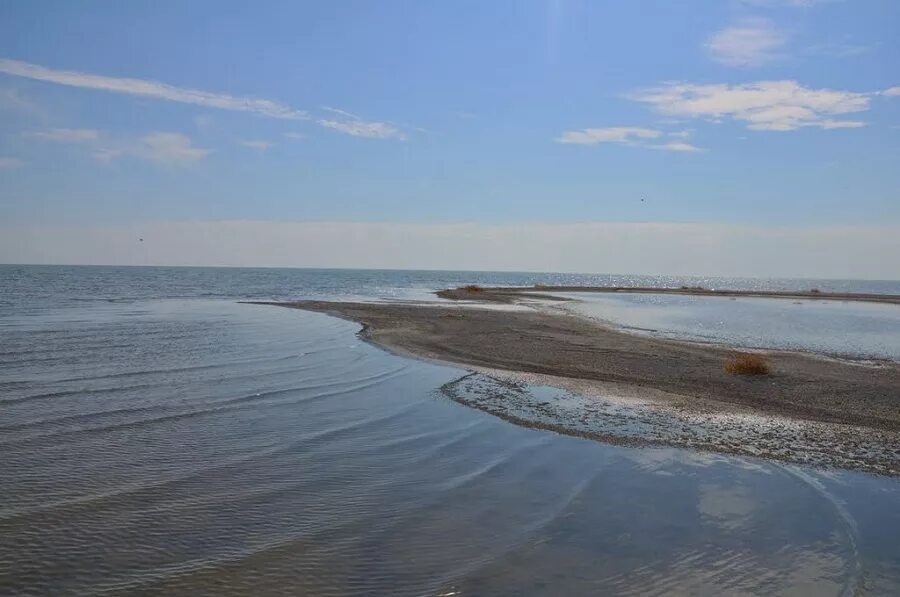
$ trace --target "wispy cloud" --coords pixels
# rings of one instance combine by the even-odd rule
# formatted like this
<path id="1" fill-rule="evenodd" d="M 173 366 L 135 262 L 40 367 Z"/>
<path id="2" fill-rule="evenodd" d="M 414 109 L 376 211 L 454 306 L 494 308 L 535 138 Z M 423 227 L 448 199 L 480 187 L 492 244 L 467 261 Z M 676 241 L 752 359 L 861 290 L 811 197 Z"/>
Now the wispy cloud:
<path id="1" fill-rule="evenodd" d="M 295 132 L 287 132 L 283 133 L 283 137 L 293 140 L 297 140 L 304 139 L 307 137 L 304 134 Z"/>
<path id="2" fill-rule="evenodd" d="M 95 141 L 99 138 L 100 134 L 99 130 L 91 129 L 54 128 L 54 129 L 25 133 L 26 136 L 33 138 L 51 141 L 67 143 L 82 143 Z"/>
<path id="3" fill-rule="evenodd" d="M 349 119 L 356 120 L 361 120 L 363 119 L 359 116 L 350 112 L 336 108 L 327 106 L 322 106 L 321 110 L 344 117 Z"/>
<path id="4" fill-rule="evenodd" d="M 406 140 L 406 136 L 402 131 L 392 124 L 387 122 L 367 121 L 356 115 L 336 108 L 325 107 L 321 109 L 335 114 L 338 118 L 322 118 L 317 120 L 318 125 L 353 136 L 371 138 Z"/>
<path id="5" fill-rule="evenodd" d="M 10 169 L 22 167 L 25 163 L 23 161 L 17 158 L 5 157 L 0 157 L 0 169 Z"/>
<path id="6" fill-rule="evenodd" d="M 654 149 L 679 152 L 700 152 L 705 150 L 686 142 L 680 142 L 673 141 L 665 143 L 652 145 L 647 145 L 648 148 Z"/>
<path id="7" fill-rule="evenodd" d="M 103 131 L 92 129 L 57 128 L 26 133 L 26 137 L 66 144 L 80 144 L 90 148 L 91 154 L 95 159 L 103 163 L 109 163 L 118 158 L 128 156 L 170 166 L 191 164 L 207 156 L 212 150 L 196 147 L 188 136 L 175 132 L 152 132 L 136 138 L 116 138 Z"/>
<path id="8" fill-rule="evenodd" d="M 881 95 L 890 96 L 900 96 L 900 86 L 894 86 L 883 91 Z"/>
<path id="9" fill-rule="evenodd" d="M 684 152 L 699 151 L 703 150 L 684 141 L 651 142 L 666 136 L 682 139 L 687 139 L 690 135 L 690 131 L 680 131 L 669 133 L 655 129 L 636 127 L 610 127 L 606 128 L 590 128 L 564 132 L 556 141 L 560 143 L 569 144 L 594 145 L 602 143 L 613 143 L 653 149 Z"/>
<path id="10" fill-rule="evenodd" d="M 872 94 L 838 90 L 806 88 L 793 80 L 765 81 L 738 85 L 718 84 L 694 84 L 677 82 L 669 83 L 633 94 L 632 99 L 648 104 L 663 114 L 717 121 L 732 119 L 745 123 L 748 128 L 754 130 L 789 131 L 804 127 L 816 127 L 827 129 L 860 127 L 865 125 L 863 121 L 834 119 L 834 116 L 862 112 L 869 109 Z M 881 92 L 890 95 L 889 91 Z"/>
<path id="11" fill-rule="evenodd" d="M 313 118 L 305 111 L 295 109 L 283 103 L 267 99 L 243 97 L 189 88 L 178 87 L 157 81 L 133 78 L 112 77 L 77 71 L 56 70 L 39 65 L 11 59 L 0 58 L 0 73 L 67 86 L 157 99 L 233 111 L 247 112 L 266 117 L 294 120 L 307 120 Z M 315 118 L 315 122 L 322 127 L 359 137 L 406 140 L 406 136 L 400 128 L 390 122 L 368 121 L 354 114 L 334 108 L 322 108 L 332 116 Z M 209 121 L 205 116 L 198 116 L 195 122 L 200 127 L 208 125 Z M 9 103 L 18 98 L 10 96 L 5 100 Z"/>
<path id="12" fill-rule="evenodd" d="M 635 127 L 609 127 L 605 128 L 589 128 L 573 131 L 565 131 L 556 141 L 560 143 L 594 145 L 601 143 L 611 143 L 634 144 L 641 140 L 652 139 L 659 137 L 664 133 L 654 129 Z"/>
<path id="13" fill-rule="evenodd" d="M 744 18 L 714 34 L 706 43 L 706 47 L 712 59 L 718 62 L 729 66 L 745 68 L 762 66 L 778 58 L 778 51 L 787 43 L 788 37 L 785 33 L 776 28 L 772 22 L 763 18 Z"/>
<path id="14" fill-rule="evenodd" d="M 168 166 L 185 166 L 201 160 L 211 153 L 210 149 L 196 147 L 188 136 L 174 132 L 154 132 L 130 141 L 126 141 L 112 146 L 98 149 L 93 156 L 97 159 L 104 162 L 108 162 L 121 156 L 130 156 Z"/>
<path id="15" fill-rule="evenodd" d="M 405 135 L 396 128 L 389 124 L 381 122 L 369 122 L 350 120 L 339 120 L 321 119 L 316 122 L 323 127 L 335 130 L 353 136 L 369 138 L 378 138 L 385 139 L 394 138 L 400 140 L 406 140 Z"/>
<path id="16" fill-rule="evenodd" d="M 239 143 L 244 146 L 253 150 L 261 152 L 267 151 L 269 149 L 274 145 L 272 142 L 264 140 L 244 140 Z"/>
<path id="17" fill-rule="evenodd" d="M 182 88 L 152 80 L 112 77 L 76 71 L 55 70 L 43 66 L 15 60 L 0 58 L 0 73 L 69 86 L 151 98 L 221 109 L 254 113 L 261 116 L 285 119 L 308 119 L 307 113 L 273 100 L 242 97 L 187 88 Z"/>

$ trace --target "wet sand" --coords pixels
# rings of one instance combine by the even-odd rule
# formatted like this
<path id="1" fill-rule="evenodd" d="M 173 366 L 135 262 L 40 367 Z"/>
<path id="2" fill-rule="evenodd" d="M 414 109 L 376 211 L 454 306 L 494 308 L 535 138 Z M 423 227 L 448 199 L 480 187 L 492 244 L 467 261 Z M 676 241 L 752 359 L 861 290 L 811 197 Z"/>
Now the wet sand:
<path id="1" fill-rule="evenodd" d="M 477 399 L 459 392 L 450 397 L 522 424 L 529 424 L 529 418 L 505 410 L 504 389 L 517 374 L 522 383 L 545 383 L 587 398 L 580 410 L 553 413 L 551 408 L 530 422 L 535 426 L 606 440 L 617 434 L 606 425 L 610 410 L 600 411 L 593 426 L 584 427 L 588 411 L 597 407 L 596 398 L 615 396 L 629 404 L 627 417 L 668 416 L 655 429 L 691 427 L 692 432 L 643 434 L 648 442 L 692 446 L 715 451 L 766 456 L 791 461 L 856 468 L 889 474 L 900 474 L 900 364 L 893 362 L 854 362 L 789 351 L 764 351 L 773 372 L 760 376 L 729 375 L 722 367 L 732 350 L 727 347 L 632 335 L 577 316 L 534 310 L 510 311 L 424 305 L 308 301 L 274 304 L 325 313 L 362 323 L 361 336 L 393 351 L 417 357 L 455 363 L 504 382 L 491 391 L 480 389 Z M 476 292 L 442 291 L 438 295 L 488 302 L 511 302 L 532 292 L 484 289 Z M 688 441 L 699 432 L 706 438 L 701 442 Z M 806 446 L 794 454 L 791 444 Z M 638 433 L 627 442 L 641 441 Z"/>

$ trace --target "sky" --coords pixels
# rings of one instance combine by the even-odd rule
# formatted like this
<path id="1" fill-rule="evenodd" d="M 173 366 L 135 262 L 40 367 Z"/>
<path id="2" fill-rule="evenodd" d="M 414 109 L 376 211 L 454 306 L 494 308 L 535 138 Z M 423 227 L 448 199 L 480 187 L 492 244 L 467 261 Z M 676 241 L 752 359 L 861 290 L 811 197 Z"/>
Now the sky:
<path id="1" fill-rule="evenodd" d="M 25 0 L 0 3 L 0 262 L 497 269 L 618 273 L 900 278 L 900 3 L 894 0 L 496 1 L 189 2 L 81 2 Z"/>

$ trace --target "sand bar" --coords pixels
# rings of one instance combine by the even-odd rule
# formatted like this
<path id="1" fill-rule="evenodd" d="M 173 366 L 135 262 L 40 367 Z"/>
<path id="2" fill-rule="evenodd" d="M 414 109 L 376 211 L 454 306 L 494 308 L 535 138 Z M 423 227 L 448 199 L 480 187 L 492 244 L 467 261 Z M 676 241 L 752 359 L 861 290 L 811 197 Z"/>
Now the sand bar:
<path id="1" fill-rule="evenodd" d="M 474 292 L 465 288 L 447 289 L 435 293 L 442 298 L 457 300 L 470 300 L 477 295 L 482 295 L 480 300 L 506 302 L 515 302 L 523 298 L 567 300 L 561 297 L 548 297 L 546 293 L 573 292 L 652 294 L 675 295 L 768 298 L 824 300 L 900 304 L 900 295 L 891 294 L 825 292 L 814 289 L 803 291 L 774 291 L 750 290 L 710 289 L 696 286 L 667 288 L 648 287 L 600 286 L 546 286 L 541 285 L 528 287 L 486 287 Z"/>
<path id="2" fill-rule="evenodd" d="M 582 396 L 615 397 L 634 401 L 628 416 L 640 418 L 643 411 L 676 413 L 679 422 L 689 421 L 707 437 L 702 443 L 687 441 L 694 436 L 663 433 L 649 442 L 693 446 L 717 451 L 775 457 L 784 460 L 850 467 L 889 474 L 900 474 L 900 362 L 854 362 L 789 351 L 764 351 L 773 372 L 758 377 L 727 374 L 722 367 L 733 351 L 727 347 L 630 334 L 581 317 L 539 310 L 505 311 L 397 304 L 312 301 L 291 303 L 268 303 L 329 314 L 362 323 L 361 337 L 401 354 L 459 364 L 508 386 L 517 374 L 524 383 L 542 383 L 575 391 Z M 584 411 L 576 416 L 547 407 L 534 426 L 609 440 L 609 429 L 585 430 L 569 423 L 586 420 L 586 412 L 597 404 L 586 400 Z M 528 424 L 528 418 L 506 411 L 509 401 L 503 402 L 502 390 L 481 390 L 478 398 L 468 398 L 455 389 L 451 397 L 521 424 Z M 490 302 L 515 301 L 514 297 L 532 298 L 533 289 L 522 291 L 483 289 L 472 292 L 457 290 L 438 292 L 440 296 Z M 805 454 L 791 454 L 791 446 L 780 445 L 801 440 L 810 447 Z M 608 418 L 609 410 L 595 417 L 601 427 Z M 743 432 L 735 428 L 736 421 L 745 426 Z M 822 452 L 826 457 L 809 457 Z M 573 418 L 569 422 L 553 418 Z"/>

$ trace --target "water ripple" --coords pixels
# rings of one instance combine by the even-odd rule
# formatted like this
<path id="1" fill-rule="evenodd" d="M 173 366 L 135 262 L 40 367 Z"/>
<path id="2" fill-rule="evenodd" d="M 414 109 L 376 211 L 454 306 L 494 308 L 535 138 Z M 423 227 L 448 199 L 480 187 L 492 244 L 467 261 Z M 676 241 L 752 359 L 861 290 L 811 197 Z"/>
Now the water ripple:
<path id="1" fill-rule="evenodd" d="M 835 594 L 870 584 L 887 592 L 900 587 L 900 569 L 879 563 L 877 582 L 871 583 L 873 557 L 889 562 L 897 555 L 894 543 L 866 543 L 874 528 L 818 475 L 807 479 L 750 461 L 671 450 L 636 450 L 520 428 L 443 398 L 437 389 L 465 374 L 457 370 L 399 358 L 359 341 L 354 324 L 314 314 L 210 301 L 102 302 L 42 317 L 38 310 L 0 324 L 27 352 L 6 354 L 17 365 L 0 371 L 0 446 L 0 584 L 8 594 L 313 594 L 318 595 L 783 593 L 793 591 Z M 885 517 L 895 510 L 900 487 L 854 477 L 852 487 L 866 507 L 875 499 Z"/>

